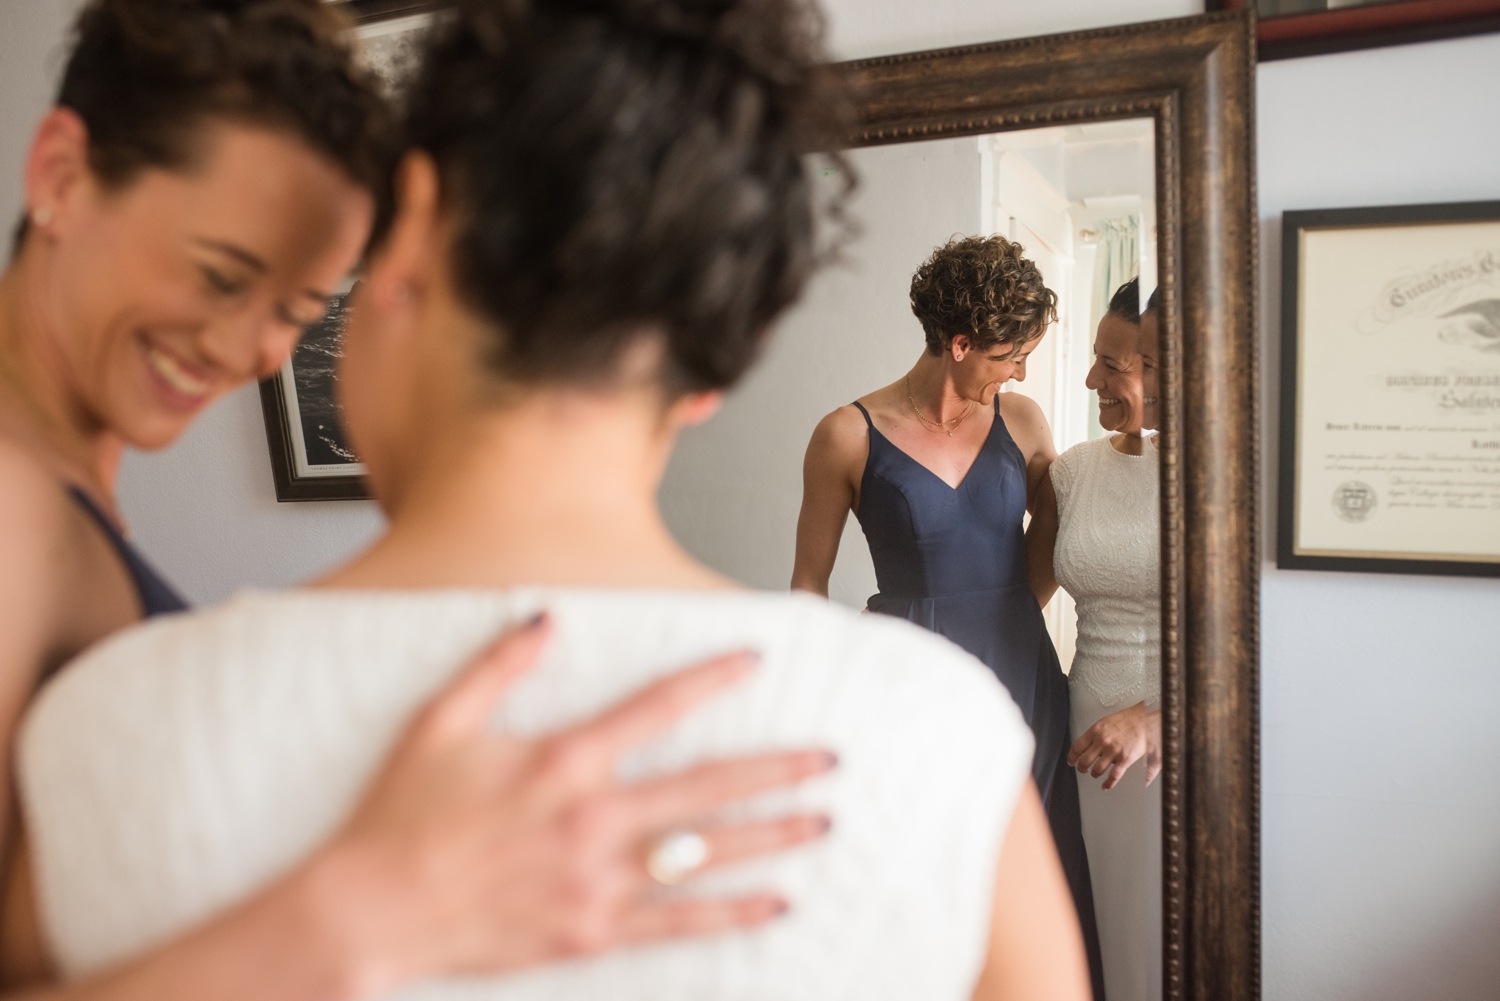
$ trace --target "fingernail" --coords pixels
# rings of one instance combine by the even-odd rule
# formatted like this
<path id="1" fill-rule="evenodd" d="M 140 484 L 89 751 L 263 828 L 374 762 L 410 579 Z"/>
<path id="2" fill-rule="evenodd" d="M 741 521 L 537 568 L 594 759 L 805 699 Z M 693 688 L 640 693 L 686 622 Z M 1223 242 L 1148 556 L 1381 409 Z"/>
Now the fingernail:
<path id="1" fill-rule="evenodd" d="M 785 900 L 777 900 L 773 905 L 773 913 L 778 916 L 786 914 L 790 910 L 789 903 Z"/>
<path id="2" fill-rule="evenodd" d="M 832 823 L 832 818 L 826 815 L 818 818 L 819 827 L 822 832 L 826 833 L 831 829 Z"/>
<path id="3" fill-rule="evenodd" d="M 532 617 L 528 619 L 523 628 L 530 629 L 534 629 L 538 628 L 546 622 L 548 615 L 546 610 L 536 612 Z"/>
<path id="4" fill-rule="evenodd" d="M 837 767 L 839 763 L 839 757 L 836 753 L 830 752 L 824 752 L 824 760 L 825 768 L 830 770 Z"/>

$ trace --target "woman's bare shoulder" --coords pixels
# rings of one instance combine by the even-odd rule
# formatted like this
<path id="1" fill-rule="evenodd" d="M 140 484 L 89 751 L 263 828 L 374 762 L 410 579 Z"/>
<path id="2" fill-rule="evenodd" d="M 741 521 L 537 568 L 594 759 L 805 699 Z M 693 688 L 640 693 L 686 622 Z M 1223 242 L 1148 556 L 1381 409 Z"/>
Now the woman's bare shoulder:
<path id="1" fill-rule="evenodd" d="M 71 547 L 66 493 L 50 470 L 25 449 L 0 436 L 0 572 L 0 697 L 9 697 L 11 683 L 27 685 L 57 657 L 63 631 Z"/>
<path id="2" fill-rule="evenodd" d="M 825 416 L 819 423 L 814 433 L 814 439 L 838 444 L 863 454 L 868 438 L 867 429 L 871 420 L 879 423 L 883 415 L 890 411 L 899 409 L 898 384 L 891 384 L 858 397 L 856 402 L 841 406 Z"/>
<path id="3" fill-rule="evenodd" d="M 1008 425 L 1018 425 L 1024 427 L 1034 427 L 1039 425 L 1043 428 L 1047 428 L 1046 418 L 1039 404 L 1030 397 L 1020 392 L 1005 392 L 998 394 L 1000 410 Z"/>
<path id="4" fill-rule="evenodd" d="M 809 441 L 808 456 L 817 458 L 820 463 L 837 462 L 863 462 L 868 445 L 868 439 L 865 418 L 854 404 L 847 404 L 836 409 L 823 417 L 816 426 Z"/>
<path id="5" fill-rule="evenodd" d="M 139 618 L 140 610 L 132 582 L 109 542 L 69 495 L 67 486 L 55 467 L 23 445 L 0 434 L 0 554 L 0 655 L 29 671 L 46 670 L 71 657 L 103 637 Z"/>
<path id="6" fill-rule="evenodd" d="M 30 451 L 0 435 L 0 533 L 0 550 L 7 554 L 5 560 L 0 560 L 0 574 L 7 578 L 20 574 L 32 579 L 56 564 L 56 548 L 69 527 L 66 491 L 54 474 Z"/>
<path id="7" fill-rule="evenodd" d="M 1055 449 L 1049 424 L 1039 404 L 1030 397 L 1018 392 L 997 393 L 1000 413 L 1008 431 L 1029 459 L 1035 455 L 1041 455 L 1049 459 L 1055 455 Z"/>

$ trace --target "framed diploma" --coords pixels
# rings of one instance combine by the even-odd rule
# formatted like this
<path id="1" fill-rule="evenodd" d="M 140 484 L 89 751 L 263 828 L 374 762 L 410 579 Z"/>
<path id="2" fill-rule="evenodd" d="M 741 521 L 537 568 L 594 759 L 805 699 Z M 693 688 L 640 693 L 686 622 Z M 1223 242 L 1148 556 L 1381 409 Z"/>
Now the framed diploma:
<path id="1" fill-rule="evenodd" d="M 1500 201 L 1462 204 L 1287 212 L 1283 232 L 1283 322 L 1278 565 L 1285 568 L 1486 576 L 1500 576 Z"/>

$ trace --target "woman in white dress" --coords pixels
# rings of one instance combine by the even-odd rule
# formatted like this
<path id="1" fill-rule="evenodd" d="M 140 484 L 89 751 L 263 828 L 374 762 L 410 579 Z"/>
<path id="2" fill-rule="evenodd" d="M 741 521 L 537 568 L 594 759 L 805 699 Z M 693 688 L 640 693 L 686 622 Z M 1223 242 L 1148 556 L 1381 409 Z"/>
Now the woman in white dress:
<path id="1" fill-rule="evenodd" d="M 667 533 L 654 499 L 678 429 L 708 417 L 812 271 L 814 219 L 801 153 L 816 137 L 825 107 L 808 10 L 790 1 L 621 3 L 466 4 L 442 24 L 411 94 L 393 218 L 368 262 L 348 332 L 342 382 L 350 433 L 390 522 L 387 534 L 356 560 L 305 591 L 244 595 L 209 613 L 165 617 L 95 648 L 44 690 L 22 726 L 18 763 L 43 927 L 56 960 L 71 978 L 118 963 L 256 892 L 331 835 L 369 822 L 360 795 L 413 711 L 503 624 L 535 619 L 528 642 L 547 645 L 539 669 L 516 684 L 494 719 L 504 731 L 531 734 L 586 715 L 688 661 L 741 649 L 760 655 L 752 679 L 627 759 L 635 787 L 696 762 L 710 785 L 722 757 L 788 746 L 830 746 L 841 760 L 831 777 L 640 845 L 639 891 L 674 896 L 672 881 L 706 864 L 701 893 L 774 887 L 791 901 L 789 915 L 755 933 L 616 953 L 510 978 L 473 979 L 461 935 L 439 980 L 401 991 L 402 998 L 565 999 L 1083 999 L 1089 990 L 1080 936 L 1030 771 L 1030 731 L 986 667 L 949 643 L 904 622 L 868 619 L 805 596 L 750 594 L 697 563 Z M 783 830 L 787 806 L 838 818 L 830 837 L 795 854 L 733 865 Z M 452 781 L 484 784 L 513 763 L 476 754 L 455 767 Z M 547 766 L 585 782 L 609 762 L 573 753 Z M 606 804 L 567 818 L 580 835 L 621 822 Z M 337 993 L 373 993 L 404 975 L 395 967 Z M 412 819 L 413 839 L 443 818 Z"/>
<path id="2" fill-rule="evenodd" d="M 1044 606 L 1060 583 L 1076 601 L 1078 640 L 1069 678 L 1072 743 L 1068 762 L 1079 770 L 1083 832 L 1092 876 L 1107 994 L 1111 1001 L 1160 1001 L 1160 788 L 1153 781 L 1161 769 L 1159 551 L 1159 474 L 1154 434 L 1158 408 L 1155 346 L 1146 342 L 1146 318 L 1139 314 L 1138 281 L 1133 279 L 1117 290 L 1097 330 L 1094 361 L 1086 385 L 1098 393 L 1100 424 L 1112 434 L 1071 447 L 1056 459 L 1039 495 L 1036 515 L 1028 533 L 1029 576 Z"/>
<path id="3" fill-rule="evenodd" d="M 12 776 L 16 727 L 39 686 L 81 651 L 140 618 L 182 611 L 183 601 L 124 536 L 115 500 L 121 452 L 166 447 L 219 397 L 284 365 L 302 325 L 316 319 L 366 247 L 377 194 L 389 188 L 390 110 L 358 63 L 341 6 L 318 0 L 91 0 L 79 8 L 54 105 L 39 119 L 17 180 L 27 208 L 0 277 L 0 775 Z M 8 792 L 0 806 L 5 918 L 0 924 L 0 989 L 25 989 L 28 1000 L 278 1001 L 337 997 L 398 964 L 411 979 L 446 968 L 455 928 L 487 928 L 485 950 L 464 949 L 469 967 L 510 971 L 551 960 L 570 941 L 640 933 L 643 923 L 677 937 L 772 920 L 781 904 L 772 894 L 683 909 L 644 900 L 601 927 L 600 900 L 622 900 L 620 872 L 638 873 L 640 838 L 661 825 L 662 785 L 626 795 L 609 770 L 584 785 L 534 765 L 510 769 L 506 783 L 434 789 L 451 760 L 482 753 L 532 761 L 579 747 L 625 746 L 647 733 L 621 727 L 621 718 L 666 722 L 684 709 L 684 691 L 706 701 L 736 665 L 726 661 L 685 672 L 567 731 L 499 738 L 475 720 L 467 735 L 422 740 L 429 725 L 517 666 L 514 636 L 486 649 L 418 716 L 386 767 L 403 781 L 382 783 L 366 812 L 376 820 L 331 840 L 253 898 L 95 977 L 59 986 L 32 926 L 28 846 Z M 721 782 L 707 788 L 693 773 L 678 776 L 678 823 L 754 790 L 828 770 L 825 754 L 785 751 L 717 768 Z M 572 852 L 541 854 L 570 814 L 602 803 L 638 818 L 577 842 Z M 430 838 L 410 836 L 415 805 L 445 818 Z M 482 858 L 467 854 L 479 831 L 490 832 Z M 806 841 L 810 830 L 791 825 L 790 842 Z M 377 931 L 400 928 L 398 948 Z M 444 864 L 455 853 L 473 864 Z"/>

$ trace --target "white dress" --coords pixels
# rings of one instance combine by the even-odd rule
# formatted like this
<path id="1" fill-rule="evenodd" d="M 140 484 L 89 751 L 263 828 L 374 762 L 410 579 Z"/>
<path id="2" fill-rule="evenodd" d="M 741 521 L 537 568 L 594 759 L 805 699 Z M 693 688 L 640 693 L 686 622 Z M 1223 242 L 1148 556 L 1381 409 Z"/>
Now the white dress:
<path id="1" fill-rule="evenodd" d="M 1149 711 L 1160 708 L 1160 561 L 1158 452 L 1149 440 L 1141 457 L 1121 453 L 1105 438 L 1084 442 L 1064 452 L 1050 468 L 1060 521 L 1053 559 L 1056 578 L 1076 602 L 1078 639 L 1069 679 L 1071 735 L 1075 740 L 1103 717 L 1144 701 Z M 1158 1001 L 1161 997 L 1161 782 L 1145 786 L 1143 761 L 1135 763 L 1116 787 L 1104 792 L 1101 779 L 1078 775 L 1083 834 L 1090 865 L 1108 999 L 1112 1001 Z"/>
<path id="2" fill-rule="evenodd" d="M 530 734 L 583 719 L 665 673 L 710 655 L 750 647 L 764 658 L 750 679 L 700 709 L 624 763 L 628 778 L 676 770 L 702 759 L 787 748 L 826 747 L 840 754 L 839 768 L 797 790 L 764 797 L 735 815 L 766 815 L 794 808 L 830 811 L 833 831 L 818 844 L 709 874 L 682 892 L 732 892 L 771 888 L 787 894 L 792 912 L 761 930 L 625 951 L 514 976 L 417 984 L 394 994 L 405 1001 L 738 1001 L 967 999 L 984 963 L 997 852 L 1030 766 L 1033 739 L 1019 712 L 985 666 L 941 637 L 885 616 L 861 616 L 810 596 L 637 590 L 521 589 L 488 591 L 248 593 L 206 613 L 160 618 L 107 641 L 72 664 L 41 693 L 20 731 L 19 772 L 44 928 L 64 973 L 73 978 L 130 957 L 212 916 L 276 878 L 332 833 L 350 810 L 412 712 L 499 629 L 548 607 L 558 627 L 541 665 L 518 684 L 497 715 L 497 724 Z"/>

